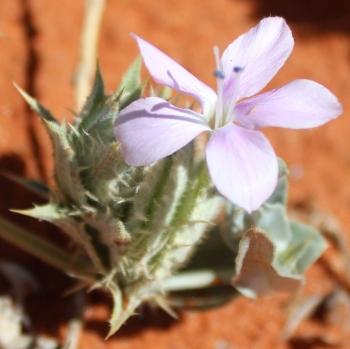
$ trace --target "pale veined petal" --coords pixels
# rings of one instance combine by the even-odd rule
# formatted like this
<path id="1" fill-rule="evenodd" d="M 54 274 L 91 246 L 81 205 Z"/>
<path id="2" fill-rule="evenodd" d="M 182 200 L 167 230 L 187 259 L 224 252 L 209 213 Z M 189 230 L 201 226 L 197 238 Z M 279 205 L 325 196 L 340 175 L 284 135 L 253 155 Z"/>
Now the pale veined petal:
<path id="1" fill-rule="evenodd" d="M 148 165 L 173 153 L 183 147 L 201 133 L 210 129 L 200 114 L 188 109 L 182 109 L 175 106 L 158 97 L 150 97 L 137 100 L 121 111 L 116 121 L 114 130 L 116 138 L 121 144 L 122 152 L 125 160 L 129 165 L 136 166 L 143 166 Z"/>
<path id="2" fill-rule="evenodd" d="M 194 97 L 201 103 L 204 114 L 208 114 L 214 110 L 216 101 L 216 93 L 209 87 L 194 76 L 183 67 L 167 55 L 157 48 L 145 40 L 134 34 L 132 34 L 138 45 L 145 64 L 150 74 L 157 83 L 165 85 L 183 93 Z"/>
<path id="3" fill-rule="evenodd" d="M 270 143 L 260 131 L 251 130 L 243 128 L 232 123 L 218 129 L 213 132 L 206 149 L 206 155 L 209 172 L 214 184 L 220 193 L 233 203 L 243 208 L 249 212 L 258 209 L 263 202 L 267 200 L 274 190 L 277 184 L 278 172 L 278 164 L 276 156 Z"/>
<path id="4" fill-rule="evenodd" d="M 322 125 L 338 116 L 342 113 L 342 106 L 334 95 L 325 87 L 313 81 L 309 80 L 299 79 L 291 82 L 280 88 L 249 98 L 238 103 L 235 109 L 235 113 L 237 120 L 240 125 L 250 128 L 275 127 L 281 127 L 295 129 L 312 128 Z"/>
<path id="5" fill-rule="evenodd" d="M 251 29 L 246 33 L 240 36 L 227 47 L 222 56 L 222 63 L 225 77 L 224 88 L 224 99 L 227 104 L 231 104 L 232 101 L 236 101 L 244 97 L 249 97 L 259 92 L 270 81 L 285 62 L 292 50 L 294 43 L 291 31 L 283 18 L 277 17 L 269 17 L 260 21 L 259 24 Z"/>

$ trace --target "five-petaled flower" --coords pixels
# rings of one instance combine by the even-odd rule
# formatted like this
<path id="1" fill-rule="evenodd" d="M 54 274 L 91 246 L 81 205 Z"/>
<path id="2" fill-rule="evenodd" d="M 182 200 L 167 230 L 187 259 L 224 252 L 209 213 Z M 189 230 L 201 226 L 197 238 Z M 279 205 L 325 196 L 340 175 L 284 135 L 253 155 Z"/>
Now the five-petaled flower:
<path id="1" fill-rule="evenodd" d="M 290 29 L 283 18 L 271 17 L 261 20 L 258 25 L 239 37 L 229 45 L 220 58 L 218 49 L 214 48 L 216 63 L 217 93 L 203 83 L 161 51 L 134 34 L 146 67 L 155 81 L 195 98 L 201 103 L 202 113 L 198 113 L 192 110 L 178 107 L 158 97 L 140 98 L 121 111 L 115 126 L 115 135 L 121 143 L 123 155 L 128 165 L 139 166 L 148 165 L 177 151 L 203 132 L 208 131 L 212 134 L 206 146 L 206 160 L 210 175 L 219 192 L 235 204 L 250 212 L 256 209 L 271 195 L 277 184 L 278 172 L 278 162 L 272 146 L 259 129 L 263 127 L 283 127 L 295 129 L 318 127 L 342 113 L 342 108 L 336 97 L 325 87 L 313 81 L 302 79 L 293 81 L 277 89 L 257 95 L 260 90 L 264 88 L 282 66 L 292 51 L 294 42 Z"/>

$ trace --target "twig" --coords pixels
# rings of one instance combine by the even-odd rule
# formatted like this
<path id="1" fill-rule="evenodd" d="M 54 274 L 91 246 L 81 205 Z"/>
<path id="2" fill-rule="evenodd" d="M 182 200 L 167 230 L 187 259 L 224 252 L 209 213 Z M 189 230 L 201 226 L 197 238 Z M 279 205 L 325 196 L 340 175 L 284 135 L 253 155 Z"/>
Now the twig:
<path id="1" fill-rule="evenodd" d="M 105 0 L 86 0 L 84 19 L 81 38 L 80 56 L 78 65 L 74 79 L 75 91 L 75 101 L 77 110 L 80 110 L 85 100 L 89 93 L 96 67 L 98 43 L 98 40 L 102 16 L 105 5 Z"/>
<path id="2" fill-rule="evenodd" d="M 79 111 L 83 105 L 85 100 L 89 93 L 96 67 L 98 44 L 98 40 L 103 11 L 105 7 L 105 0 L 85 0 L 85 12 L 81 38 L 80 56 L 78 65 L 74 79 L 75 91 L 75 102 L 77 110 Z M 83 325 L 83 296 L 79 293 L 76 295 L 75 314 L 68 324 L 68 331 L 63 345 L 63 349 L 74 349 L 78 348 L 79 340 Z"/>
<path id="3" fill-rule="evenodd" d="M 41 238 L 32 232 L 21 227 L 13 223 L 2 217 L 0 217 L 0 237 L 6 241 L 13 244 L 40 259 L 46 263 L 66 273 L 75 275 L 80 278 L 92 282 L 96 281 L 88 266 L 87 266 L 81 261 L 72 260 L 71 255 L 64 250 L 58 247 L 52 243 Z"/>
<path id="4" fill-rule="evenodd" d="M 84 302 L 84 296 L 80 293 L 76 293 L 74 300 L 73 309 L 74 313 L 72 319 L 68 323 L 67 333 L 64 342 L 62 349 L 78 349 L 79 340 L 83 325 Z"/>

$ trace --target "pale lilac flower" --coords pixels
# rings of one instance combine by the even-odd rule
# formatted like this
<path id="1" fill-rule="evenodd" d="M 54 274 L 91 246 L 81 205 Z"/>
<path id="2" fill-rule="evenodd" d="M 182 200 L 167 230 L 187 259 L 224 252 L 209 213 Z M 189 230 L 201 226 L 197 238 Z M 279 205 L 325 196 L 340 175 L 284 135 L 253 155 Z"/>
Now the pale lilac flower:
<path id="1" fill-rule="evenodd" d="M 336 97 L 327 89 L 314 81 L 306 80 L 295 80 L 277 89 L 255 96 L 272 79 L 291 53 L 294 44 L 291 32 L 284 19 L 276 17 L 262 19 L 258 25 L 239 37 L 228 46 L 220 58 L 218 49 L 214 48 L 216 61 L 217 93 L 203 83 L 161 51 L 134 34 L 146 67 L 155 81 L 195 98 L 201 103 L 202 113 L 187 109 L 177 107 L 158 97 L 142 98 L 132 103 L 121 112 L 116 122 L 115 133 L 117 138 L 121 143 L 123 154 L 127 163 L 134 166 L 148 165 L 173 153 L 183 147 L 204 131 L 212 132 L 206 148 L 206 159 L 210 175 L 219 192 L 235 204 L 250 212 L 256 209 L 271 195 L 277 184 L 278 170 L 277 158 L 270 143 L 258 129 L 265 127 L 285 127 L 295 129 L 317 127 L 336 117 L 342 112 L 342 108 Z"/>

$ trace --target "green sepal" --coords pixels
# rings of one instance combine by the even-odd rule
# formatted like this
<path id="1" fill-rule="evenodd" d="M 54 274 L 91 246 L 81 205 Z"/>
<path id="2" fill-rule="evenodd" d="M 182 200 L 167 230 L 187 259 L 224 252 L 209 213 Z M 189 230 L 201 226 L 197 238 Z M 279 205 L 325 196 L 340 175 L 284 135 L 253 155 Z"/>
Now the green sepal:
<path id="1" fill-rule="evenodd" d="M 66 214 L 60 211 L 57 205 L 53 203 L 47 203 L 49 204 L 41 205 L 36 205 L 32 208 L 28 209 L 11 209 L 12 212 L 26 216 L 49 222 L 54 223 L 60 220 L 64 220 L 66 218 Z"/>
<path id="2" fill-rule="evenodd" d="M 56 181 L 59 188 L 58 196 L 62 196 L 67 202 L 71 202 L 75 204 L 85 204 L 86 200 L 85 193 L 85 189 L 81 181 L 80 174 L 80 170 L 75 160 L 75 153 L 67 137 L 67 124 L 59 124 L 49 121 L 44 120 L 44 121 L 52 142 L 54 151 L 55 175 Z"/>
<path id="3" fill-rule="evenodd" d="M 48 121 L 49 122 L 53 122 L 57 123 L 57 121 L 48 109 L 47 109 L 42 105 L 34 98 L 31 96 L 20 87 L 16 84 L 14 83 L 15 87 L 27 103 L 31 108 L 33 110 L 44 120 Z"/>
<path id="4" fill-rule="evenodd" d="M 94 82 L 91 92 L 86 101 L 81 111 L 78 116 L 75 120 L 75 126 L 79 131 L 84 132 L 88 132 L 94 125 L 98 120 L 101 108 L 104 108 L 104 104 L 106 97 L 104 91 L 104 84 L 100 69 L 98 64 L 97 64 Z"/>
<path id="5" fill-rule="evenodd" d="M 18 90 L 28 104 L 40 117 L 48 132 L 52 142 L 54 151 L 55 177 L 60 190 L 58 194 L 64 197 L 68 201 L 81 204 L 85 201 L 84 189 L 80 180 L 79 171 L 74 161 L 74 157 L 75 155 L 67 136 L 68 134 L 66 124 L 59 124 L 49 111 L 17 85 L 15 85 Z"/>

